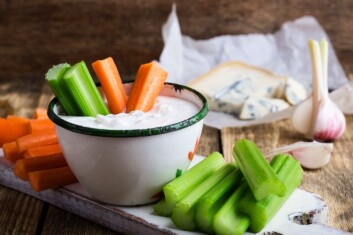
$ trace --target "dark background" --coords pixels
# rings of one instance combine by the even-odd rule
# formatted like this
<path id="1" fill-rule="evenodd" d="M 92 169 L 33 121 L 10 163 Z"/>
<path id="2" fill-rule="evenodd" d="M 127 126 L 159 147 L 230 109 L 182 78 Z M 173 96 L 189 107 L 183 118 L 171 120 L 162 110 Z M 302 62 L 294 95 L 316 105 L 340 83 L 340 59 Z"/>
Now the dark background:
<path id="1" fill-rule="evenodd" d="M 169 15 L 173 3 L 177 3 L 177 12 L 180 22 L 182 33 L 197 39 L 205 39 L 225 34 L 271 33 L 279 29 L 282 23 L 307 15 L 315 16 L 328 34 L 337 53 L 339 59 L 347 73 L 353 73 L 353 0 L 306 0 L 252 0 L 248 1 L 242 0 L 229 1 L 225 0 L 188 0 L 179 1 L 159 0 L 139 1 L 123 0 L 119 1 L 107 0 L 92 0 L 82 1 L 64 0 L 60 1 L 24 0 L 0 0 L 0 82 L 14 78 L 25 79 L 42 79 L 46 71 L 54 64 L 65 62 L 73 64 L 81 60 L 85 60 L 87 64 L 111 55 L 116 62 L 123 77 L 133 77 L 141 63 L 146 63 L 153 59 L 158 59 L 163 47 L 161 28 Z"/>

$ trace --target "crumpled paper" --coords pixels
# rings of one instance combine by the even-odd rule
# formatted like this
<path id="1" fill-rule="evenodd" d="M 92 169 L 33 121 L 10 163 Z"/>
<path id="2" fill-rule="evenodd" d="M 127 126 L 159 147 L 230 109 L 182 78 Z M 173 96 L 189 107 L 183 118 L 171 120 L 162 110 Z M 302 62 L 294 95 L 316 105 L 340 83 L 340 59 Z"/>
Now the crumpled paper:
<path id="1" fill-rule="evenodd" d="M 225 35 L 205 40 L 195 40 L 188 36 L 181 34 L 180 26 L 176 12 L 176 6 L 173 5 L 172 11 L 162 29 L 163 40 L 165 45 L 160 57 L 160 63 L 164 69 L 168 70 L 169 75 L 167 81 L 181 84 L 185 84 L 189 81 L 208 71 L 215 66 L 226 61 L 236 60 L 267 69 L 279 75 L 288 76 L 293 78 L 299 81 L 310 89 L 312 80 L 310 56 L 308 45 L 308 40 L 312 38 L 318 40 L 324 38 L 328 39 L 329 49 L 328 85 L 331 90 L 335 90 L 333 97 L 339 101 L 338 103 L 334 100 L 345 113 L 352 113 L 353 105 L 348 105 L 353 102 L 352 86 L 349 82 L 337 58 L 334 50 L 329 40 L 327 35 L 315 18 L 308 16 L 303 17 L 291 22 L 287 22 L 283 24 L 280 30 L 272 34 Z M 290 117 L 293 107 L 276 113 L 272 113 L 262 118 L 256 120 L 246 121 L 240 120 L 232 115 L 219 112 L 210 111 L 205 120 L 205 124 L 220 129 L 224 127 L 243 126 L 265 123 Z M 343 101 L 351 98 L 351 102 L 345 102 Z"/>

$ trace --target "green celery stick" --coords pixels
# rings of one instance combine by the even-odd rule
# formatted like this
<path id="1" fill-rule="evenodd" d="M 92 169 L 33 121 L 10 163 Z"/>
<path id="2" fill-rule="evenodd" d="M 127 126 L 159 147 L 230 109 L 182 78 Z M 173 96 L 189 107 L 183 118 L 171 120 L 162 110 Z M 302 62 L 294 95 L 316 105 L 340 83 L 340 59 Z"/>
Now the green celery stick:
<path id="1" fill-rule="evenodd" d="M 67 63 L 64 63 L 53 66 L 51 69 L 49 69 L 45 76 L 45 78 L 48 83 L 48 84 L 55 95 L 58 99 L 63 109 L 66 113 L 68 115 L 72 116 L 76 116 L 80 114 L 79 108 L 65 84 L 64 85 L 63 77 L 65 73 L 70 67 L 71 66 Z"/>
<path id="2" fill-rule="evenodd" d="M 167 184 L 163 188 L 165 198 L 158 202 L 154 207 L 155 213 L 161 216 L 172 216 L 172 211 L 177 202 L 184 198 L 188 194 L 202 182 L 211 175 L 217 170 L 225 164 L 223 156 L 218 152 L 214 152 L 180 176 Z"/>
<path id="3" fill-rule="evenodd" d="M 108 109 L 99 93 L 99 92 L 93 80 L 85 63 L 82 61 L 72 66 L 65 74 L 64 79 L 65 83 L 68 88 L 76 101 L 81 111 L 84 116 L 91 116 L 95 117 L 99 114 L 104 115 L 110 114 L 109 113 Z"/>
<path id="4" fill-rule="evenodd" d="M 196 229 L 197 225 L 195 219 L 195 207 L 198 201 L 208 192 L 214 187 L 220 183 L 229 174 L 236 169 L 235 164 L 226 164 L 219 169 L 212 175 L 200 184 L 192 191 L 177 203 L 174 208 L 172 214 L 171 218 L 175 225 L 179 228 L 185 230 L 192 231 Z"/>
<path id="5" fill-rule="evenodd" d="M 285 185 L 278 178 L 255 144 L 249 140 L 243 139 L 236 142 L 233 148 L 233 157 L 241 170 L 252 192 L 257 200 L 261 200 L 268 196 L 272 194 L 276 195 L 280 197 L 284 196 L 286 191 Z"/>
<path id="6" fill-rule="evenodd" d="M 214 233 L 213 228 L 213 219 L 215 215 L 222 206 L 227 200 L 234 190 L 239 186 L 241 181 L 243 178 L 242 174 L 239 168 L 237 166 L 229 175 L 222 180 L 219 184 L 214 187 L 203 197 L 197 202 L 195 209 L 195 218 L 197 226 L 200 230 L 209 234 Z"/>
<path id="7" fill-rule="evenodd" d="M 216 234 L 225 235 L 241 235 L 245 233 L 248 228 L 250 223 L 250 219 L 245 213 L 238 211 L 238 206 L 239 202 L 244 195 L 248 191 L 248 187 L 244 179 L 240 186 L 233 193 L 216 214 L 215 214 L 213 222 L 213 227 Z"/>
<path id="8" fill-rule="evenodd" d="M 274 195 L 271 195 L 260 201 L 257 201 L 253 195 L 250 190 L 246 194 L 241 200 L 239 204 L 239 210 L 247 214 L 250 218 L 250 230 L 256 233 L 262 230 L 269 221 L 277 212 L 290 195 L 293 193 L 296 188 L 300 185 L 303 175 L 302 176 L 303 171 L 298 161 L 288 155 L 284 154 L 280 154 L 275 156 L 271 163 L 272 168 L 278 176 L 280 180 L 282 180 L 286 186 L 287 190 L 283 197 L 278 197 Z"/>

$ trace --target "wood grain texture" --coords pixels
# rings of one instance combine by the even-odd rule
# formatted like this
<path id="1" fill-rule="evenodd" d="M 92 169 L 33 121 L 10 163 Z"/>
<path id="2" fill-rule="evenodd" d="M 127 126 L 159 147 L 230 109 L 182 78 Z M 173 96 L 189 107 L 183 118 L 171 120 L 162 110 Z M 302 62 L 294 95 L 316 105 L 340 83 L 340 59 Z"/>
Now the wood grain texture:
<path id="1" fill-rule="evenodd" d="M 45 223 L 43 227 L 42 234 L 60 235 L 64 234 L 66 235 L 85 234 L 89 235 L 90 234 L 102 235 L 119 234 L 111 230 L 96 224 L 88 221 L 78 216 L 71 213 L 65 211 L 54 206 L 50 206 L 48 212 Z"/>
<path id="2" fill-rule="evenodd" d="M 353 140 L 353 116 L 346 116 L 347 120 L 347 129 L 343 136 L 334 143 L 334 151 L 329 164 L 322 168 L 315 170 L 310 170 L 306 169 L 304 173 L 304 178 L 300 187 L 308 191 L 314 192 L 322 197 L 328 205 L 329 209 L 329 225 L 336 228 L 344 230 L 349 232 L 353 232 L 353 180 L 351 168 L 353 170 L 353 148 L 352 144 Z M 250 127 L 236 128 L 226 128 L 221 130 L 221 136 L 225 158 L 232 158 L 231 151 L 235 141 L 242 138 L 247 138 L 254 141 L 262 152 L 266 152 L 276 147 L 304 140 L 302 136 L 295 132 L 291 124 L 290 119 L 278 122 Z"/>
<path id="3" fill-rule="evenodd" d="M 206 156 L 210 154 L 215 151 L 221 151 L 220 142 L 220 131 L 217 129 L 211 127 L 205 126 L 203 128 L 202 135 L 200 139 L 199 145 L 197 150 L 197 154 L 204 156 Z"/>
<path id="4" fill-rule="evenodd" d="M 279 29 L 283 23 L 307 15 L 315 16 L 328 34 L 347 73 L 353 72 L 353 31 L 350 24 L 353 17 L 353 2 L 349 0 L 334 1 L 330 0 L 281 0 L 250 0 L 246 1 L 238 0 L 231 1 L 227 0 L 196 0 L 192 1 L 182 0 L 178 1 L 168 0 L 150 0 L 147 5 L 145 1 L 127 1 L 70 0 L 58 1 L 53 0 L 13 1 L 9 0 L 0 2 L 0 80 L 9 77 L 17 77 L 35 79 L 42 79 L 46 71 L 54 64 L 64 62 L 75 63 L 83 59 L 88 63 L 110 56 L 114 57 L 121 73 L 131 75 L 135 74 L 140 64 L 154 59 L 158 59 L 163 47 L 161 27 L 166 20 L 170 12 L 172 3 L 176 2 L 182 33 L 197 39 L 205 39 L 225 34 L 272 33 Z"/>
<path id="5" fill-rule="evenodd" d="M 35 234 L 40 220 L 41 213 L 44 203 L 39 200 L 25 194 L 20 193 L 17 191 L 7 188 L 3 186 L 0 186 L 0 230 L 1 234 L 30 234 L 28 235 Z"/>

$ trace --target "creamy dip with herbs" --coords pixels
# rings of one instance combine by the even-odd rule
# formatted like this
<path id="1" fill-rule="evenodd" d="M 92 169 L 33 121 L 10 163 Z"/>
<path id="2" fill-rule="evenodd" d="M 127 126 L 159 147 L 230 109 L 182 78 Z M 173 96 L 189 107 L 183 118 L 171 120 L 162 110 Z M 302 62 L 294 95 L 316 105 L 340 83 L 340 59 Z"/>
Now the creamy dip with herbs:
<path id="1" fill-rule="evenodd" d="M 176 123 L 187 119 L 195 115 L 200 109 L 196 104 L 180 98 L 165 96 L 159 96 L 153 108 L 149 112 L 144 112 L 137 110 L 129 113 L 109 114 L 105 116 L 99 114 L 97 117 L 77 116 L 59 116 L 63 119 L 74 124 L 87 127 L 102 129 L 122 130 L 143 129 L 164 126 Z"/>

